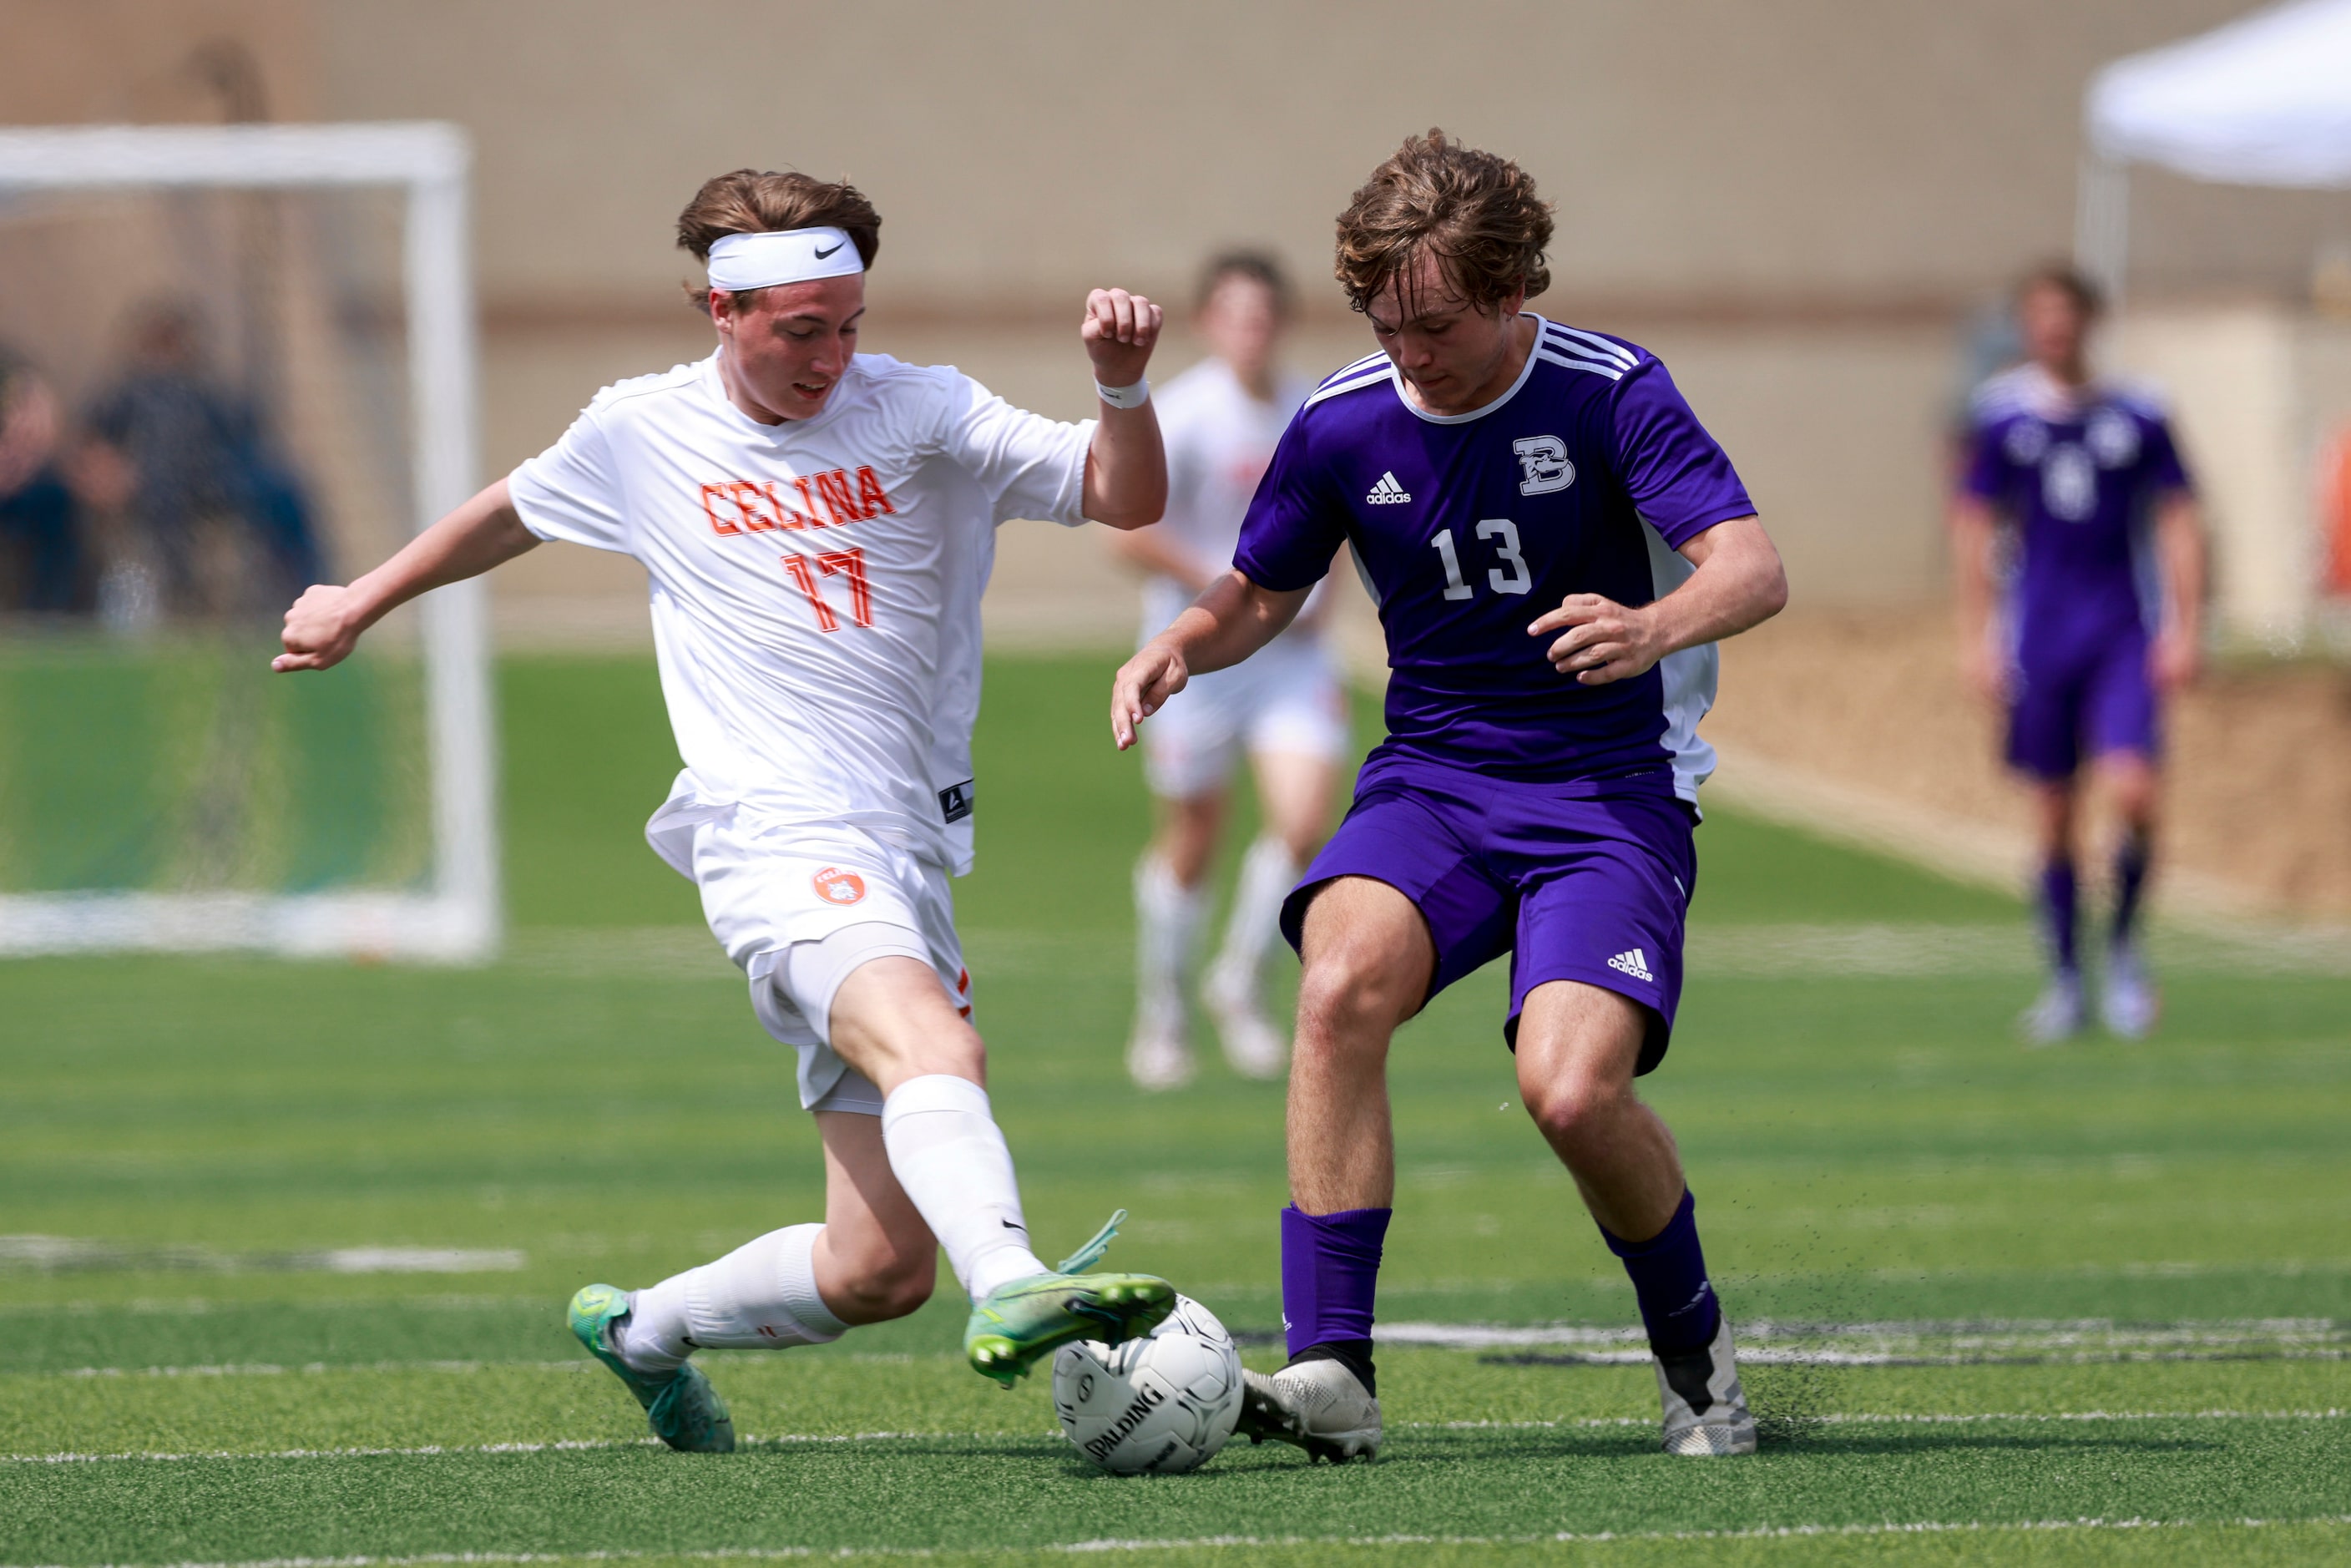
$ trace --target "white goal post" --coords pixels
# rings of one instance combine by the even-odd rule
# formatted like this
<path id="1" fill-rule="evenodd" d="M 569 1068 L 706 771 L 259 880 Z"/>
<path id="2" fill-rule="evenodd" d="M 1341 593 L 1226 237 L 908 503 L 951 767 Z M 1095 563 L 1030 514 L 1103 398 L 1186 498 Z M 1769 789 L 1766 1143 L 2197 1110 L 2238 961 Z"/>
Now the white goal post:
<path id="1" fill-rule="evenodd" d="M 197 191 L 268 193 L 372 188 L 400 195 L 401 304 L 404 313 L 413 528 L 421 528 L 467 497 L 476 486 L 477 353 L 468 238 L 469 139 L 455 125 L 420 122 L 199 127 L 104 127 L 0 129 L 0 203 L 46 193 Z M 235 949 L 462 962 L 482 961 L 496 953 L 502 925 L 486 591 L 474 580 L 427 594 L 418 609 L 431 843 L 418 873 L 403 886 L 305 891 L 0 890 L 0 955 L 135 949 L 191 951 Z"/>

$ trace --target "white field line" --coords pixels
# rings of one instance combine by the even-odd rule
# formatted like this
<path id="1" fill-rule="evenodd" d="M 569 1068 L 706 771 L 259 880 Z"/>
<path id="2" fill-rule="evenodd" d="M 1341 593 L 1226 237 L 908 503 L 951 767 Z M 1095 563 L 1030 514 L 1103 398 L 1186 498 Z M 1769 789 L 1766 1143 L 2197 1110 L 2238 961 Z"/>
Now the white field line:
<path id="1" fill-rule="evenodd" d="M 380 1361 L 370 1363 L 312 1363 L 292 1365 L 275 1364 L 204 1364 L 184 1365 L 89 1366 L 29 1373 L 0 1373 L 0 1377 L 51 1377 L 78 1379 L 239 1377 L 255 1376 L 319 1375 L 350 1373 L 428 1373 L 465 1375 L 492 1370 L 515 1370 L 592 1375 L 600 1370 L 597 1364 L 583 1357 L 545 1359 Z M 839 1354 L 831 1359 L 862 1364 L 912 1365 L 918 1358 L 908 1353 L 876 1352 Z M 960 1365 L 960 1356 L 942 1353 L 919 1359 Z M 766 1352 L 719 1352 L 723 1356 L 760 1355 Z"/>
<path id="2" fill-rule="evenodd" d="M 477 1552 L 474 1552 L 272 1558 L 260 1560 L 105 1564 L 100 1568 L 437 1568 L 441 1565 L 490 1565 L 657 1560 L 708 1562 L 825 1559 L 924 1559 L 946 1556 L 1011 1556 L 1043 1552 L 1069 1554 L 1299 1547 L 1510 1546 L 1663 1542 L 1702 1542 L 1943 1534 L 2183 1530 L 2212 1527 L 2255 1530 L 2302 1525 L 2351 1525 L 2351 1514 L 2287 1518 L 2189 1520 L 2082 1518 L 2015 1521 L 1935 1521 L 1769 1526 L 1733 1530 L 1657 1531 L 1562 1531 L 1545 1534 L 1486 1536 L 1398 1534 L 1352 1537 L 1228 1536 L 1155 1539 L 1107 1539 L 1022 1547 L 754 1547 L 691 1551 L 608 1550 L 558 1553 Z"/>
<path id="3" fill-rule="evenodd" d="M 0 1266 L 46 1273 L 93 1271 L 317 1272 L 354 1275 L 516 1271 L 527 1267 L 527 1255 L 519 1249 L 373 1246 L 294 1252 L 221 1252 L 199 1247 L 116 1243 L 95 1239 L 31 1234 L 0 1236 Z"/>
<path id="4" fill-rule="evenodd" d="M 2094 1319 L 1886 1322 L 1841 1324 L 1758 1321 L 1734 1325 L 1740 1359 L 1751 1364 L 1965 1364 L 1991 1360 L 2126 1361 L 2158 1359 L 2203 1359 L 2248 1354 L 2295 1359 L 2341 1359 L 2351 1354 L 2351 1329 L 2330 1319 L 2252 1319 L 2143 1324 Z M 1644 1364 L 1649 1360 L 1645 1333 L 1637 1325 L 1604 1326 L 1567 1323 L 1524 1325 L 1399 1322 L 1375 1325 L 1374 1337 L 1386 1344 L 1484 1350 L 1559 1348 L 1587 1363 Z"/>
<path id="5" fill-rule="evenodd" d="M 1758 1320 L 1735 1325 L 1741 1359 L 1752 1364 L 1972 1364 L 2004 1355 L 2085 1362 L 2211 1358 L 2252 1353 L 2281 1359 L 2351 1358 L 2351 1325 L 2323 1317 L 2196 1321 L 2165 1323 L 2117 1323 L 2110 1320 L 1929 1320 L 1826 1323 Z M 1378 1342 L 1401 1347 L 1480 1350 L 1559 1348 L 1593 1364 L 1646 1364 L 1646 1332 L 1637 1325 L 1442 1323 L 1408 1322 L 1376 1325 Z M 76 1378 L 152 1378 L 319 1375 L 350 1372 L 468 1374 L 498 1368 L 580 1374 L 594 1370 L 585 1358 L 382 1361 L 371 1363 L 209 1364 L 138 1367 L 92 1366 L 12 1375 Z M 852 1356 L 856 1361 L 909 1364 L 914 1358 L 902 1353 Z"/>
<path id="6" fill-rule="evenodd" d="M 220 1461 L 527 1454 L 658 1448 L 658 1440 L 650 1437 L 402 1447 L 345 1447 L 266 1451 L 224 1450 L 91 1452 L 67 1451 L 33 1455 L 0 1455 L 0 1464 L 28 1465 Z M 2351 1418 L 2351 1409 L 2247 1410 L 2209 1408 L 2189 1411 L 2001 1412 L 1951 1414 L 1833 1414 L 1804 1417 L 1803 1424 L 1875 1425 L 2041 1423 L 2136 1423 L 2174 1421 L 2324 1422 Z M 873 1431 L 842 1435 L 778 1434 L 745 1436 L 744 1444 L 779 1446 L 954 1440 L 1011 1442 L 1062 1438 L 1059 1429 L 1036 1434 L 933 1431 Z M 1593 1417 L 1557 1420 L 1417 1422 L 1395 1423 L 1400 1427 L 1432 1430 L 1525 1429 L 1595 1429 L 1655 1427 L 1655 1417 Z"/>
<path id="7" fill-rule="evenodd" d="M 2143 1422 L 2169 1420 L 2324 1421 L 2351 1418 L 2351 1409 L 2331 1408 L 2321 1410 L 2251 1410 L 2023 1412 L 1934 1413 L 1859 1413 L 1826 1414 L 1800 1417 L 1800 1425 L 1939 1425 Z M 1578 1417 L 1562 1420 L 1403 1422 L 1392 1424 L 1401 1428 L 1439 1430 L 1518 1429 L 1562 1429 L 1656 1427 L 1655 1417 Z"/>
<path id="8" fill-rule="evenodd" d="M 311 1375 L 351 1372 L 423 1372 L 467 1374 L 494 1369 L 516 1369 L 575 1373 L 594 1370 L 597 1364 L 584 1359 L 538 1359 L 534 1360 L 438 1360 L 337 1364 L 313 1363 L 293 1365 L 271 1364 L 226 1364 L 136 1367 L 96 1366 L 67 1369 L 43 1374 L 20 1375 L 75 1378 L 149 1377 L 152 1378 Z"/>
<path id="9" fill-rule="evenodd" d="M 2012 925 L 1915 922 L 1697 924 L 1689 929 L 1687 970 L 1692 975 L 1766 978 L 2032 975 L 2042 964 L 2030 926 L 2021 918 Z M 697 927 L 643 927 L 595 932 L 523 934 L 510 944 L 507 961 L 527 973 L 569 977 L 686 980 L 741 978 L 705 931 Z M 2161 925 L 2150 936 L 2157 968 L 2179 972 L 2338 976 L 2351 973 L 2351 927 L 2238 918 L 2216 928 L 2206 917 L 2192 926 Z M 1008 978 L 1051 977 L 1102 957 L 1101 939 L 1019 929 L 978 927 L 964 934 L 975 973 Z"/>

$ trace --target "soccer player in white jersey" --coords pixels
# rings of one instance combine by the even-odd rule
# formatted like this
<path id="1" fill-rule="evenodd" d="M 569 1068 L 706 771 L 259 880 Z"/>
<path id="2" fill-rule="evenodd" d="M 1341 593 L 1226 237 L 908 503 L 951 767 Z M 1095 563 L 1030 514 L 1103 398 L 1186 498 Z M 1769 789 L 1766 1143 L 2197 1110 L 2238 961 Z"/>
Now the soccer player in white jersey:
<path id="1" fill-rule="evenodd" d="M 1102 404 L 1099 421 L 1068 425 L 1018 411 L 959 371 L 854 352 L 881 219 L 860 192 L 804 175 L 740 170 L 707 182 L 679 218 L 678 243 L 708 265 L 709 288 L 696 294 L 718 340 L 708 359 L 605 388 L 556 445 L 486 489 L 350 587 L 312 586 L 287 613 L 277 670 L 327 669 L 392 606 L 557 539 L 630 554 L 647 570 L 660 675 L 684 768 L 646 830 L 654 850 L 698 884 L 711 929 L 748 977 L 753 1010 L 777 1040 L 797 1047 L 801 1103 L 815 1114 L 828 1173 L 825 1217 L 757 1238 L 723 1258 L 632 1293 L 593 1284 L 573 1298 L 571 1328 L 645 1406 L 653 1431 L 674 1448 L 724 1452 L 735 1443 L 727 1407 L 688 1358 L 696 1348 L 813 1344 L 916 1310 L 932 1292 L 940 1246 L 974 1304 L 964 1344 L 973 1368 L 1008 1385 L 1061 1343 L 1145 1333 L 1173 1307 L 1173 1288 L 1151 1276 L 1091 1273 L 1113 1228 L 1051 1270 L 1031 1250 L 1009 1153 L 991 1113 L 948 887 L 971 861 L 971 737 L 981 682 L 979 607 L 999 522 L 1017 517 L 1144 527 L 1165 507 L 1165 456 L 1144 373 L 1161 323 L 1157 306 L 1119 289 L 1093 291 L 1081 329 Z"/>
<path id="2" fill-rule="evenodd" d="M 1259 976 L 1284 897 L 1325 837 L 1338 761 L 1348 740 L 1343 694 L 1325 636 L 1319 592 L 1285 632 L 1245 664 L 1201 676 L 1169 702 L 1143 737 L 1147 781 L 1159 804 L 1159 830 L 1134 873 L 1137 926 L 1137 1013 L 1126 1061 L 1136 1084 L 1150 1091 L 1184 1084 L 1195 1071 L 1185 992 L 1207 902 L 1207 875 L 1226 812 L 1228 784 L 1244 748 L 1252 762 L 1264 826 L 1244 857 L 1222 944 L 1203 981 L 1202 998 L 1215 1021 L 1228 1062 L 1247 1078 L 1278 1079 L 1286 1065 L 1289 1040 L 1264 1015 Z M 1312 386 L 1280 367 L 1279 345 L 1292 304 L 1287 278 L 1270 256 L 1241 249 L 1215 256 L 1204 271 L 1196 322 L 1210 356 L 1166 384 L 1157 396 L 1169 469 L 1168 513 L 1158 526 L 1115 535 L 1114 549 L 1148 572 L 1141 640 L 1146 643 L 1229 568 L 1244 513 L 1289 422 Z"/>

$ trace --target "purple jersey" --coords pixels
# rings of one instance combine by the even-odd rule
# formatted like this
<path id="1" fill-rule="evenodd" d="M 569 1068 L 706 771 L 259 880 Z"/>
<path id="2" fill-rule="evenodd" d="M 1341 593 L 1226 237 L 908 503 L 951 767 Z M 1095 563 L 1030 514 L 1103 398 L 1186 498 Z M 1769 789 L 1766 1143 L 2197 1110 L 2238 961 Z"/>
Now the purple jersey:
<path id="1" fill-rule="evenodd" d="M 1525 626 L 1572 593 L 1594 592 L 1628 605 L 1644 605 L 1676 586 L 1691 569 L 1674 550 L 1710 526 L 1756 511 L 1734 470 L 1655 357 L 1623 340 L 1534 318 L 1538 340 L 1518 381 L 1490 405 L 1462 415 L 1437 416 L 1411 404 L 1385 355 L 1371 355 L 1324 381 L 1289 425 L 1247 515 L 1233 564 L 1259 586 L 1276 591 L 1304 590 L 1325 576 L 1341 545 L 1350 545 L 1380 610 L 1391 669 L 1383 752 L 1529 781 L 1653 779 L 1690 800 L 1713 762 L 1695 727 L 1712 701 L 1717 660 L 1711 644 L 1675 653 L 1638 678 L 1590 687 L 1555 671 L 1544 655 L 1552 637 L 1529 637 Z"/>
<path id="2" fill-rule="evenodd" d="M 2101 384 L 2070 393 L 2037 366 L 2026 365 L 1993 377 L 1977 392 L 1972 408 L 1972 446 L 1964 487 L 1996 508 L 2015 531 L 2017 549 L 2008 587 L 2010 626 L 2018 659 L 2027 665 L 2092 652 L 2115 637 L 2154 630 L 2160 605 L 2150 537 L 2153 503 L 2162 495 L 2190 485 L 2163 413 L 2149 399 Z"/>

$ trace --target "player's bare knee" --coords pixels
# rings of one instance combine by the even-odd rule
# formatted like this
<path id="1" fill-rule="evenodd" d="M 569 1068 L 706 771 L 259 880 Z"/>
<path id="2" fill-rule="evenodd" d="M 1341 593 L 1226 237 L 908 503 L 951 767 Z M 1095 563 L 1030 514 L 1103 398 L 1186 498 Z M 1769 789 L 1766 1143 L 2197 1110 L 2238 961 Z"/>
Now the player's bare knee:
<path id="1" fill-rule="evenodd" d="M 857 1260 L 857 1266 L 827 1293 L 827 1305 L 846 1322 L 862 1324 L 891 1321 L 910 1315 L 926 1303 L 935 1288 L 936 1257 L 908 1254 L 885 1254 Z"/>
<path id="2" fill-rule="evenodd" d="M 1301 1043 L 1309 1037 L 1352 1040 L 1368 1032 L 1392 1028 L 1409 1013 L 1409 1004 L 1394 962 L 1384 961 L 1368 944 L 1342 944 L 1316 952 L 1301 972 L 1299 1006 Z"/>
<path id="3" fill-rule="evenodd" d="M 1618 1117 L 1631 1093 L 1630 1086 L 1599 1073 L 1573 1072 L 1540 1083 L 1520 1085 L 1528 1113 L 1549 1142 L 1562 1146 L 1586 1138 Z"/>
<path id="4" fill-rule="evenodd" d="M 936 1277 L 935 1256 L 895 1259 L 864 1282 L 864 1292 L 874 1312 L 874 1322 L 909 1316 L 925 1304 L 934 1293 Z"/>
<path id="5" fill-rule="evenodd" d="M 2129 826 L 2142 830 L 2151 825 L 2157 801 L 2157 783 L 2153 769 L 2142 761 L 2134 758 L 2124 764 L 2108 768 L 2106 774 L 2106 783 L 2116 812 Z"/>
<path id="6" fill-rule="evenodd" d="M 966 1023 L 956 1029 L 942 1030 L 939 1034 L 925 1041 L 918 1054 L 920 1067 L 925 1071 L 962 1078 L 977 1083 L 985 1083 L 986 1052 L 980 1036 Z"/>

